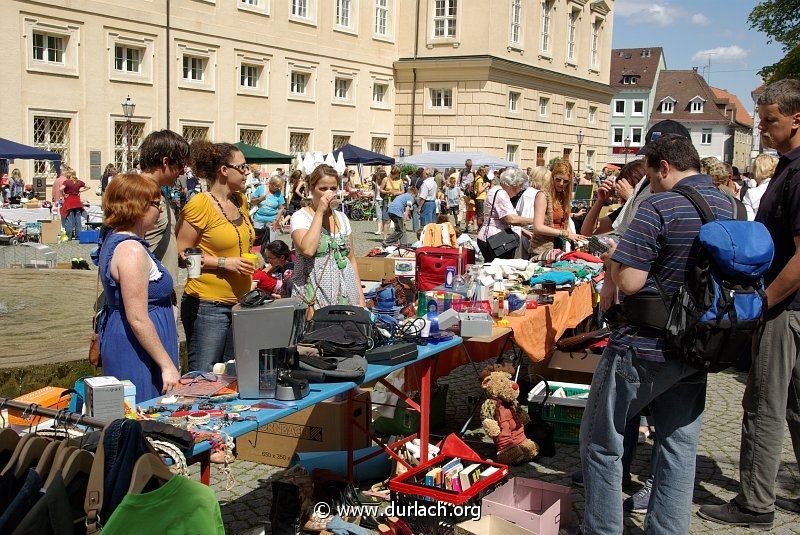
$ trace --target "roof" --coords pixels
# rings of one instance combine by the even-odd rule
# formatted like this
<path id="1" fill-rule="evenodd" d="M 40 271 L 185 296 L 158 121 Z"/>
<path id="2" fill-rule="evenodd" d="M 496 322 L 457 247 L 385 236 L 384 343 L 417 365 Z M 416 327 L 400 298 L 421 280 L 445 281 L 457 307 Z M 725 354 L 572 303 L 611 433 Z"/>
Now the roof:
<path id="1" fill-rule="evenodd" d="M 758 87 L 751 91 L 751 96 L 752 96 L 754 100 L 761 94 L 764 92 L 765 88 L 765 84 L 763 83 L 758 86 Z"/>
<path id="2" fill-rule="evenodd" d="M 659 76 L 654 101 L 654 107 L 651 114 L 650 125 L 667 118 L 682 123 L 694 123 L 698 122 L 715 123 L 727 123 L 731 120 L 715 105 L 718 99 L 704 79 L 695 70 L 662 70 Z M 658 104 L 667 97 L 672 97 L 676 102 L 673 113 L 662 113 Z M 702 113 L 690 113 L 690 101 L 699 96 L 706 101 Z"/>
<path id="3" fill-rule="evenodd" d="M 727 99 L 729 103 L 729 106 L 735 110 L 735 119 L 738 124 L 752 128 L 753 124 L 753 119 L 748 112 L 747 109 L 736 95 L 723 89 L 712 87 L 712 91 L 718 99 Z"/>
<path id="4" fill-rule="evenodd" d="M 655 78 L 663 52 L 662 47 L 649 47 L 647 48 L 613 49 L 610 64 L 610 87 L 617 89 L 641 88 L 646 89 L 652 88 L 655 82 Z M 624 75 L 636 75 L 640 77 L 634 87 L 629 84 L 623 84 Z"/>

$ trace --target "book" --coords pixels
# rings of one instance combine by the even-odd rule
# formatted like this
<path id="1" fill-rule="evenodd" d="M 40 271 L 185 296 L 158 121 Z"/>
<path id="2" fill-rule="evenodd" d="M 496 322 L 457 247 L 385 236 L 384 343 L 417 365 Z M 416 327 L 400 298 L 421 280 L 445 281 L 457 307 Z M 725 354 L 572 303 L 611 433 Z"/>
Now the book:
<path id="1" fill-rule="evenodd" d="M 460 464 L 460 458 L 453 458 L 453 459 L 449 461 L 442 466 L 442 471 L 446 473 L 447 472 L 453 467 L 459 464 Z"/>
<path id="2" fill-rule="evenodd" d="M 439 466 L 426 473 L 425 480 L 425 485 L 433 487 L 441 487 L 443 482 L 442 470 Z"/>
<path id="3" fill-rule="evenodd" d="M 468 490 L 474 483 L 478 481 L 480 476 L 479 465 L 477 464 L 471 464 L 466 468 L 461 471 L 459 475 L 461 486 L 462 491 Z"/>
<path id="4" fill-rule="evenodd" d="M 482 480 L 486 479 L 493 474 L 499 471 L 499 468 L 497 467 L 492 466 L 482 471 L 480 475 L 480 480 Z"/>
<path id="5" fill-rule="evenodd" d="M 458 481 L 458 476 L 459 472 L 463 469 L 463 465 L 459 462 L 454 465 L 450 466 L 449 470 L 444 471 L 445 489 L 450 490 L 456 490 L 454 487 L 454 481 Z"/>

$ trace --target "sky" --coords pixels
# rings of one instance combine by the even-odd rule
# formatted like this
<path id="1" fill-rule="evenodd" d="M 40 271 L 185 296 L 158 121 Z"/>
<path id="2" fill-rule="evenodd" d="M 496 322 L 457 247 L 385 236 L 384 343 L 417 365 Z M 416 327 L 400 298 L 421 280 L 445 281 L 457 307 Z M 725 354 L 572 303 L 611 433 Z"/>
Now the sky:
<path id="1" fill-rule="evenodd" d="M 613 48 L 637 48 L 651 46 L 663 46 L 667 68 L 676 70 L 698 68 L 712 86 L 724 89 L 737 95 L 752 116 L 753 108 L 751 93 L 762 81 L 757 73 L 763 66 L 775 63 L 783 57 L 781 46 L 774 43 L 767 44 L 767 36 L 749 28 L 747 17 L 757 2 L 753 0 L 615 0 L 614 11 Z M 707 72 L 710 57 L 711 62 L 710 79 Z"/>

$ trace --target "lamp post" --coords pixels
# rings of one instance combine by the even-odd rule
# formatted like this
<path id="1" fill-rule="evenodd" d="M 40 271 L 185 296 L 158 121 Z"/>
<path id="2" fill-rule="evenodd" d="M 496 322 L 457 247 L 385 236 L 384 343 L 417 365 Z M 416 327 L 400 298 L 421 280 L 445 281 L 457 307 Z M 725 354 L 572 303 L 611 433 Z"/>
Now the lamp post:
<path id="1" fill-rule="evenodd" d="M 577 170 L 580 177 L 581 170 L 580 172 L 581 166 L 581 145 L 583 144 L 584 138 L 584 134 L 581 129 L 577 134 L 578 151 L 578 155 Z"/>
<path id="2" fill-rule="evenodd" d="M 134 114 L 135 104 L 129 95 L 128 95 L 125 102 L 121 103 L 123 110 L 123 114 L 126 120 L 126 145 L 127 143 L 126 171 L 130 172 L 132 165 L 131 135 L 132 124 L 131 120 Z"/>
<path id="3" fill-rule="evenodd" d="M 625 155 L 625 164 L 627 164 L 628 158 L 628 149 L 631 143 L 631 140 L 629 136 L 625 136 L 627 137 L 624 139 Z"/>

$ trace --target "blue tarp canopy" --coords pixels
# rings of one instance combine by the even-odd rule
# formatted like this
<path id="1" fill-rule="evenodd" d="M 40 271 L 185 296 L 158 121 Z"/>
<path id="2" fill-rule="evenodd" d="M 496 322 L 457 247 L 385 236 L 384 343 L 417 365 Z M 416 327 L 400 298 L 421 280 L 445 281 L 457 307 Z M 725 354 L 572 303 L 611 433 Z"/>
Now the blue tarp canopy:
<path id="1" fill-rule="evenodd" d="M 0 137 L 0 159 L 25 159 L 46 160 L 61 161 L 61 156 L 59 153 L 48 151 L 34 147 L 21 144 Z"/>
<path id="2" fill-rule="evenodd" d="M 351 165 L 392 165 L 396 162 L 394 158 L 374 152 L 349 144 L 348 144 L 333 152 L 333 158 L 337 159 L 340 152 L 342 153 L 346 164 Z"/>

